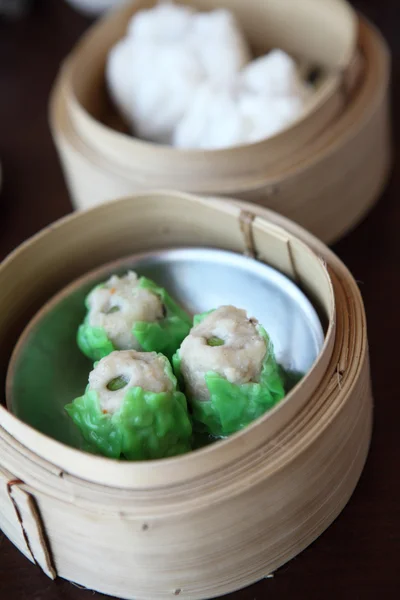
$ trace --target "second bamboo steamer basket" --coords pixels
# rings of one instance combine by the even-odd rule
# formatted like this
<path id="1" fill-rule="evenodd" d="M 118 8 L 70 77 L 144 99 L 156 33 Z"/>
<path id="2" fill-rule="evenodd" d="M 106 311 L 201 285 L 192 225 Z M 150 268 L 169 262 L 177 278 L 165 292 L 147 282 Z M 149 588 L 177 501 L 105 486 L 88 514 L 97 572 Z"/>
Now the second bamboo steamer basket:
<path id="1" fill-rule="evenodd" d="M 359 20 L 347 9 L 356 39 L 354 48 L 347 37 L 347 50 L 340 58 L 347 66 L 347 85 L 331 88 L 335 93 L 325 99 L 336 106 L 327 119 L 326 104 L 281 134 L 258 144 L 213 152 L 183 151 L 141 142 L 119 132 L 107 125 L 116 122 L 105 101 L 103 74 L 105 52 L 122 33 L 133 7 L 129 6 L 114 15 L 108 28 L 110 16 L 90 30 L 63 66 L 54 88 L 50 105 L 50 118 L 52 131 L 75 208 L 81 209 L 133 192 L 144 191 L 150 187 L 175 188 L 207 195 L 233 196 L 271 208 L 300 224 L 327 243 L 332 243 L 355 225 L 377 199 L 386 182 L 391 162 L 390 123 L 388 100 L 389 70 L 389 54 L 385 43 L 378 32 L 363 19 Z M 85 53 L 91 48 L 90 59 L 96 46 L 101 48 L 100 57 L 93 68 L 96 74 L 86 79 L 94 83 L 85 87 L 85 79 L 81 76 L 75 90 L 77 64 L 81 67 L 86 64 Z M 360 55 L 364 69 L 360 75 Z M 252 21 L 248 16 L 247 29 Z"/>
<path id="2" fill-rule="evenodd" d="M 146 463 L 121 463 L 80 452 L 38 433 L 0 406 L 0 526 L 17 547 L 52 579 L 58 575 L 92 589 L 122 598 L 148 600 L 178 597 L 194 600 L 219 596 L 253 583 L 291 559 L 321 534 L 344 507 L 357 483 L 367 455 L 371 432 L 372 407 L 365 314 L 357 285 L 343 264 L 320 242 L 298 226 L 265 209 L 246 203 L 200 198 L 179 193 L 147 193 L 106 204 L 62 219 L 19 247 L 0 265 L 0 284 L 5 293 L 0 296 L 0 372 L 3 377 L 17 337 L 35 311 L 54 293 L 92 268 L 122 256 L 159 247 L 206 246 L 244 252 L 279 269 L 300 284 L 317 305 L 327 325 L 324 348 L 311 371 L 280 406 L 228 440 L 178 458 Z"/>
<path id="3" fill-rule="evenodd" d="M 162 179 L 168 173 L 177 180 L 174 184 L 198 186 L 205 176 L 208 180 L 207 185 L 221 185 L 227 176 L 237 181 L 244 180 L 254 173 L 270 169 L 288 154 L 300 149 L 327 126 L 339 113 L 345 102 L 345 88 L 351 88 L 361 67 L 357 49 L 357 17 L 344 0 L 304 0 L 300 3 L 289 0 L 266 0 L 261 4 L 256 0 L 249 0 L 244 4 L 239 0 L 190 0 L 188 4 L 202 10 L 217 8 L 229 8 L 236 16 L 255 54 L 262 54 L 277 46 L 292 54 L 302 62 L 305 68 L 318 66 L 323 72 L 315 91 L 302 116 L 292 125 L 276 135 L 258 143 L 220 151 L 187 151 L 145 142 L 131 136 L 122 134 L 113 127 L 118 123 L 115 111 L 108 102 L 104 87 L 104 71 L 107 55 L 112 46 L 124 35 L 130 17 L 139 10 L 157 4 L 156 0 L 135 0 L 101 21 L 85 34 L 70 56 L 70 72 L 66 82 L 67 109 L 74 127 L 81 138 L 99 154 L 128 170 L 133 170 L 159 178 L 156 185 L 166 185 Z"/>

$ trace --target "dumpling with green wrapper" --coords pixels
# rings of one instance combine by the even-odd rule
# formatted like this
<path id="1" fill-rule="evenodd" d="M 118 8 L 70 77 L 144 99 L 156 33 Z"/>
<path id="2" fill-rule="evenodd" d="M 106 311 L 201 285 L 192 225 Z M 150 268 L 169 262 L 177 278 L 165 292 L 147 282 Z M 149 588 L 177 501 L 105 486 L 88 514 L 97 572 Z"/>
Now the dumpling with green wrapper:
<path id="1" fill-rule="evenodd" d="M 191 450 L 192 427 L 184 394 L 177 389 L 177 381 L 172 371 L 171 364 L 165 356 L 152 352 L 144 353 L 133 350 L 113 352 L 96 363 L 89 376 L 89 383 L 83 396 L 77 398 L 64 408 L 80 430 L 90 449 L 110 458 L 124 458 L 130 460 L 141 460 L 156 459 L 178 455 Z"/>
<path id="2" fill-rule="evenodd" d="M 222 306 L 214 310 L 194 317 L 194 326 L 173 358 L 173 365 L 191 406 L 194 428 L 198 431 L 206 432 L 215 437 L 224 437 L 238 431 L 275 406 L 285 395 L 283 382 L 274 355 L 273 346 L 266 332 L 255 319 L 248 318 L 245 311 L 233 306 Z"/>
<path id="3" fill-rule="evenodd" d="M 78 331 L 77 342 L 82 352 L 92 360 L 99 360 L 115 350 L 123 350 L 132 349 L 140 351 L 151 351 L 162 352 L 170 359 L 191 328 L 191 319 L 177 304 L 164 289 L 146 277 L 139 277 L 132 270 L 123 276 L 113 275 L 105 282 L 95 287 L 86 298 L 87 316 Z"/>

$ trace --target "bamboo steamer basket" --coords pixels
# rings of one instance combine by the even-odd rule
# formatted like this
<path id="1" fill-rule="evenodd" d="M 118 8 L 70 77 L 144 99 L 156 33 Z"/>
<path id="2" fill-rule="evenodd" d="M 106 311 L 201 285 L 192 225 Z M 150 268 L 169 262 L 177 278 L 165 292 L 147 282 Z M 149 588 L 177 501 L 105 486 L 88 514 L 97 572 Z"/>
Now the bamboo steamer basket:
<path id="1" fill-rule="evenodd" d="M 230 174 L 234 173 L 239 182 L 249 176 L 248 166 L 252 164 L 252 173 L 267 171 L 287 155 L 289 146 L 292 152 L 300 149 L 327 126 L 343 107 L 345 102 L 344 87 L 352 83 L 358 63 L 356 52 L 357 44 L 357 22 L 355 14 L 343 0 L 307 0 L 297 4 L 287 0 L 268 0 L 261 5 L 257 0 L 249 0 L 244 4 L 238 0 L 197 0 L 188 4 L 202 10 L 210 10 L 216 7 L 227 7 L 236 15 L 256 55 L 263 54 L 271 48 L 278 46 L 309 64 L 320 66 L 326 70 L 325 76 L 301 118 L 293 126 L 260 143 L 222 152 L 178 151 L 171 147 L 145 143 L 115 130 L 115 111 L 111 110 L 104 90 L 104 68 L 109 50 L 125 33 L 129 18 L 139 10 L 156 5 L 158 0 L 142 0 L 130 3 L 95 26 L 83 39 L 72 54 L 70 62 L 70 74 L 66 82 L 67 107 L 72 122 L 79 136 L 100 155 L 118 164 L 129 172 L 133 170 L 159 178 L 156 184 L 162 186 L 168 183 L 162 180 L 166 173 L 173 177 L 179 188 L 189 184 L 197 188 L 205 176 L 209 180 L 208 184 L 221 186 L 229 160 Z"/>
<path id="2" fill-rule="evenodd" d="M 243 431 L 219 443 L 177 458 L 141 463 L 124 463 L 90 455 L 63 445 L 30 428 L 0 405 L 0 527 L 16 546 L 51 578 L 63 577 L 94 590 L 122 598 L 152 600 L 178 596 L 192 600 L 220 596 L 260 580 L 299 553 L 326 529 L 349 500 L 362 470 L 370 443 L 372 407 L 365 314 L 356 283 L 340 260 L 312 235 L 275 213 L 247 203 L 202 198 L 179 193 L 150 192 L 95 207 L 60 220 L 15 250 L 0 266 L 0 284 L 5 293 L 0 296 L 0 363 L 3 376 L 16 338 L 34 312 L 54 293 L 88 270 L 139 250 L 183 246 L 217 247 L 247 254 L 272 265 L 296 281 L 314 301 L 327 325 L 324 346 L 313 368 L 283 402 Z"/>
<path id="3" fill-rule="evenodd" d="M 138 5 L 130 5 L 102 21 L 85 36 L 66 63 L 54 88 L 50 113 L 53 133 L 75 207 L 81 208 L 136 191 L 145 190 L 150 186 L 171 187 L 203 194 L 235 196 L 267 206 L 296 221 L 327 242 L 332 242 L 356 224 L 377 198 L 386 180 L 390 161 L 390 146 L 387 108 L 388 66 L 387 48 L 378 34 L 362 21 L 360 33 L 355 15 L 343 2 L 323 2 L 300 4 L 291 22 L 278 17 L 287 7 L 287 2 L 265 2 L 260 14 L 259 3 L 246 4 L 246 11 L 232 3 L 249 37 L 256 48 L 261 25 L 252 29 L 253 23 L 262 23 L 262 30 L 271 42 L 314 61 L 341 60 L 342 85 L 338 85 L 337 69 L 333 68 L 303 118 L 293 126 L 274 137 L 259 143 L 220 151 L 205 152 L 185 151 L 142 142 L 121 133 L 121 126 L 107 99 L 103 77 L 105 57 L 108 50 L 123 33 L 129 16 Z M 332 42 L 332 32 L 342 32 L 334 44 L 321 44 L 330 49 L 317 55 L 322 36 L 327 20 L 335 23 L 329 38 Z M 280 25 L 275 34 L 269 30 L 267 15 L 274 17 Z M 360 67 L 368 53 L 365 75 L 358 86 Z M 306 35 L 311 30 L 322 35 L 311 44 Z M 287 32 L 296 21 L 298 36 L 293 40 Z M 373 146 L 381 148 L 378 154 L 367 153 Z M 302 19 L 307 18 L 308 29 Z"/>
<path id="4" fill-rule="evenodd" d="M 111 199 L 144 190 L 149 186 L 171 187 L 203 194 L 234 196 L 272 209 L 300 224 L 326 243 L 332 243 L 357 224 L 377 199 L 386 182 L 391 163 L 390 122 L 388 95 L 389 77 L 389 54 L 386 44 L 378 32 L 362 18 L 359 23 L 359 49 L 363 57 L 364 74 L 339 115 L 317 136 L 295 152 L 290 144 L 285 145 L 286 156 L 273 166 L 261 165 L 265 155 L 259 151 L 264 143 L 223 151 L 209 153 L 183 152 L 137 141 L 127 137 L 96 121 L 76 102 L 75 107 L 93 134 L 84 137 L 79 133 L 71 115 L 71 57 L 66 61 L 54 87 L 50 104 L 50 116 L 51 128 L 74 206 L 80 210 Z M 131 164 L 130 169 L 115 157 L 121 148 L 120 144 L 130 147 L 132 152 L 127 152 Z M 76 50 L 79 54 L 97 32 L 95 28 Z M 94 86 L 92 102 L 103 100 Z M 282 138 L 278 136 L 264 144 L 272 143 Z M 102 79 L 102 68 L 98 68 L 98 78 Z M 104 155 L 106 147 L 114 156 Z M 100 24 L 106 30 L 107 19 Z M 102 140 L 98 147 L 94 147 L 97 139 Z M 285 132 L 290 136 L 295 127 Z M 100 138 L 95 132 L 101 131 Z"/>

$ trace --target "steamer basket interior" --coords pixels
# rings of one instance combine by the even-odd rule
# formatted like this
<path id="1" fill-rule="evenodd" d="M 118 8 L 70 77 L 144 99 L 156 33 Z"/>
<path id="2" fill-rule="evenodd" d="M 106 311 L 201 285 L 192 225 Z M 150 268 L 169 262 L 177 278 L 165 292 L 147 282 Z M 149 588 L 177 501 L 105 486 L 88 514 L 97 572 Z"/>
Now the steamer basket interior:
<path id="1" fill-rule="evenodd" d="M 261 5 L 258 1 L 250 0 L 245 5 L 236 0 L 197 0 L 193 2 L 179 0 L 178 4 L 188 4 L 203 12 L 225 7 L 234 13 L 243 30 L 255 56 L 259 56 L 274 48 L 281 48 L 293 56 L 299 63 L 303 75 L 307 78 L 313 74 L 312 80 L 316 91 L 305 111 L 309 113 L 333 94 L 339 84 L 337 74 L 348 66 L 355 49 L 357 37 L 356 16 L 345 2 L 337 0 L 324 5 L 323 10 L 315 0 L 303 2 L 300 11 L 294 4 L 290 6 L 291 18 L 288 19 L 288 6 L 280 0 L 269 0 Z M 129 3 L 113 15 L 105 17 L 101 23 L 78 44 L 75 54 L 80 59 L 75 61 L 71 83 L 71 91 L 74 99 L 87 115 L 109 128 L 121 133 L 128 133 L 128 127 L 116 110 L 109 97 L 104 76 L 108 52 L 115 43 L 125 35 L 127 23 L 135 12 L 152 7 L 157 3 L 153 0 L 141 0 Z"/>
<path id="2" fill-rule="evenodd" d="M 151 480 L 157 486 L 191 477 L 209 473 L 211 456 L 213 466 L 235 463 L 235 458 L 256 448 L 275 435 L 299 413 L 322 383 L 333 351 L 336 330 L 335 303 L 331 278 L 324 262 L 302 240 L 283 228 L 248 212 L 250 205 L 239 206 L 222 200 L 201 198 L 180 193 L 158 191 L 121 199 L 83 213 L 74 213 L 38 234 L 11 254 L 0 267 L 0 282 L 8 293 L 0 298 L 0 310 L 7 312 L 7 318 L 0 323 L 0 335 L 4 343 L 0 347 L 0 365 L 4 374 L 17 341 L 30 319 L 56 294 L 76 280 L 112 261 L 165 248 L 205 248 L 235 253 L 235 260 L 248 260 L 238 255 L 251 254 L 258 258 L 249 262 L 261 268 L 266 264 L 285 276 L 284 280 L 290 284 L 296 283 L 316 307 L 326 331 L 324 336 L 314 330 L 309 339 L 312 350 L 308 360 L 309 371 L 292 391 L 272 409 L 238 433 L 204 451 L 188 453 L 181 458 L 146 462 L 136 461 L 123 463 L 82 452 L 43 433 L 0 406 L 0 425 L 14 438 L 39 456 L 56 464 L 70 473 L 88 480 L 123 487 L 149 485 Z M 83 294 L 77 298 L 78 310 L 72 320 L 67 345 L 73 353 L 70 363 L 77 360 L 81 375 L 71 377 L 74 393 L 82 394 L 91 363 L 82 363 L 75 344 L 75 328 L 83 315 Z M 56 373 L 63 375 L 66 369 L 60 358 L 56 369 L 41 367 L 41 377 L 35 377 L 37 395 L 41 404 L 41 385 L 46 386 L 46 398 L 61 397 Z M 277 332 L 265 317 L 267 305 L 260 312 L 254 300 L 243 307 L 254 311 L 266 328 L 271 327 L 271 335 L 283 362 L 288 365 L 284 348 L 280 348 Z M 57 349 L 49 349 L 41 342 L 35 345 L 42 364 L 57 355 Z M 63 321 L 56 318 L 51 326 L 53 338 L 62 335 Z M 215 306 L 216 298 L 212 297 L 204 304 L 188 306 L 191 311 Z M 209 287 L 205 277 L 198 275 L 199 299 Z M 233 301 L 221 284 L 224 276 L 220 274 L 220 301 Z M 308 321 L 309 303 L 299 322 Z M 234 293 L 242 299 L 248 280 L 241 290 Z M 295 330 L 291 328 L 286 340 L 295 339 Z M 21 293 L 21 281 L 25 290 L 29 289 L 29 297 Z M 321 326 L 312 308 L 314 322 Z M 227 265 L 221 264 L 221 269 L 228 273 Z M 50 424 L 57 432 L 61 425 Z M 45 416 L 44 422 L 51 423 L 52 419 Z M 183 295 L 176 299 L 189 302 Z M 14 358 L 20 353 L 17 346 Z M 24 377 L 20 383 L 24 391 Z"/>
<path id="3" fill-rule="evenodd" d="M 310 301 L 290 279 L 269 266 L 239 254 L 208 248 L 179 248 L 136 255 L 104 266 L 74 282 L 48 302 L 25 329 L 13 354 L 7 378 L 7 403 L 10 410 L 19 418 L 41 432 L 61 442 L 77 448 L 84 448 L 80 434 L 64 410 L 64 406 L 83 393 L 92 366 L 90 361 L 81 354 L 76 343 L 76 332 L 85 315 L 84 299 L 92 287 L 115 273 L 122 274 L 131 269 L 154 280 L 167 289 L 188 312 L 194 315 L 228 303 L 247 310 L 249 315 L 257 318 L 270 335 L 278 362 L 286 369 L 297 374 L 306 374 L 316 360 L 324 342 L 324 335 L 320 320 Z"/>

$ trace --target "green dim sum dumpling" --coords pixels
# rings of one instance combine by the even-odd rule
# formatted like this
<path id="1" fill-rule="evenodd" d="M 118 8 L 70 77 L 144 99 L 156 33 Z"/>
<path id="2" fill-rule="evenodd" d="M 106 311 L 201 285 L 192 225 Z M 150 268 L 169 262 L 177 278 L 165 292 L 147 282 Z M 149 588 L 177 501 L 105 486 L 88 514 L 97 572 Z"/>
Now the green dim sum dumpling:
<path id="1" fill-rule="evenodd" d="M 145 277 L 139 277 L 130 270 L 124 277 L 114 275 L 106 282 L 95 287 L 86 298 L 87 314 L 83 324 L 79 327 L 77 339 L 78 345 L 83 353 L 93 360 L 99 360 L 115 350 L 123 350 L 132 349 L 140 351 L 150 351 L 161 352 L 170 358 L 188 333 L 191 325 L 190 317 L 175 302 L 164 289 Z"/>
<path id="2" fill-rule="evenodd" d="M 273 347 L 266 332 L 255 319 L 249 319 L 245 311 L 231 306 L 223 306 L 215 310 L 195 317 L 194 326 L 173 358 L 174 368 L 182 384 L 191 407 L 194 426 L 197 431 L 204 431 L 216 437 L 227 436 L 241 429 L 273 407 L 285 394 L 283 383 L 274 355 Z"/>
<path id="3" fill-rule="evenodd" d="M 177 382 L 169 362 L 163 355 L 154 353 L 143 353 L 132 350 L 113 352 L 99 361 L 89 375 L 89 383 L 83 396 L 77 398 L 64 408 L 80 430 L 90 448 L 107 457 L 134 460 L 156 459 L 181 454 L 191 450 L 192 427 L 188 412 L 185 395 L 177 390 Z"/>

